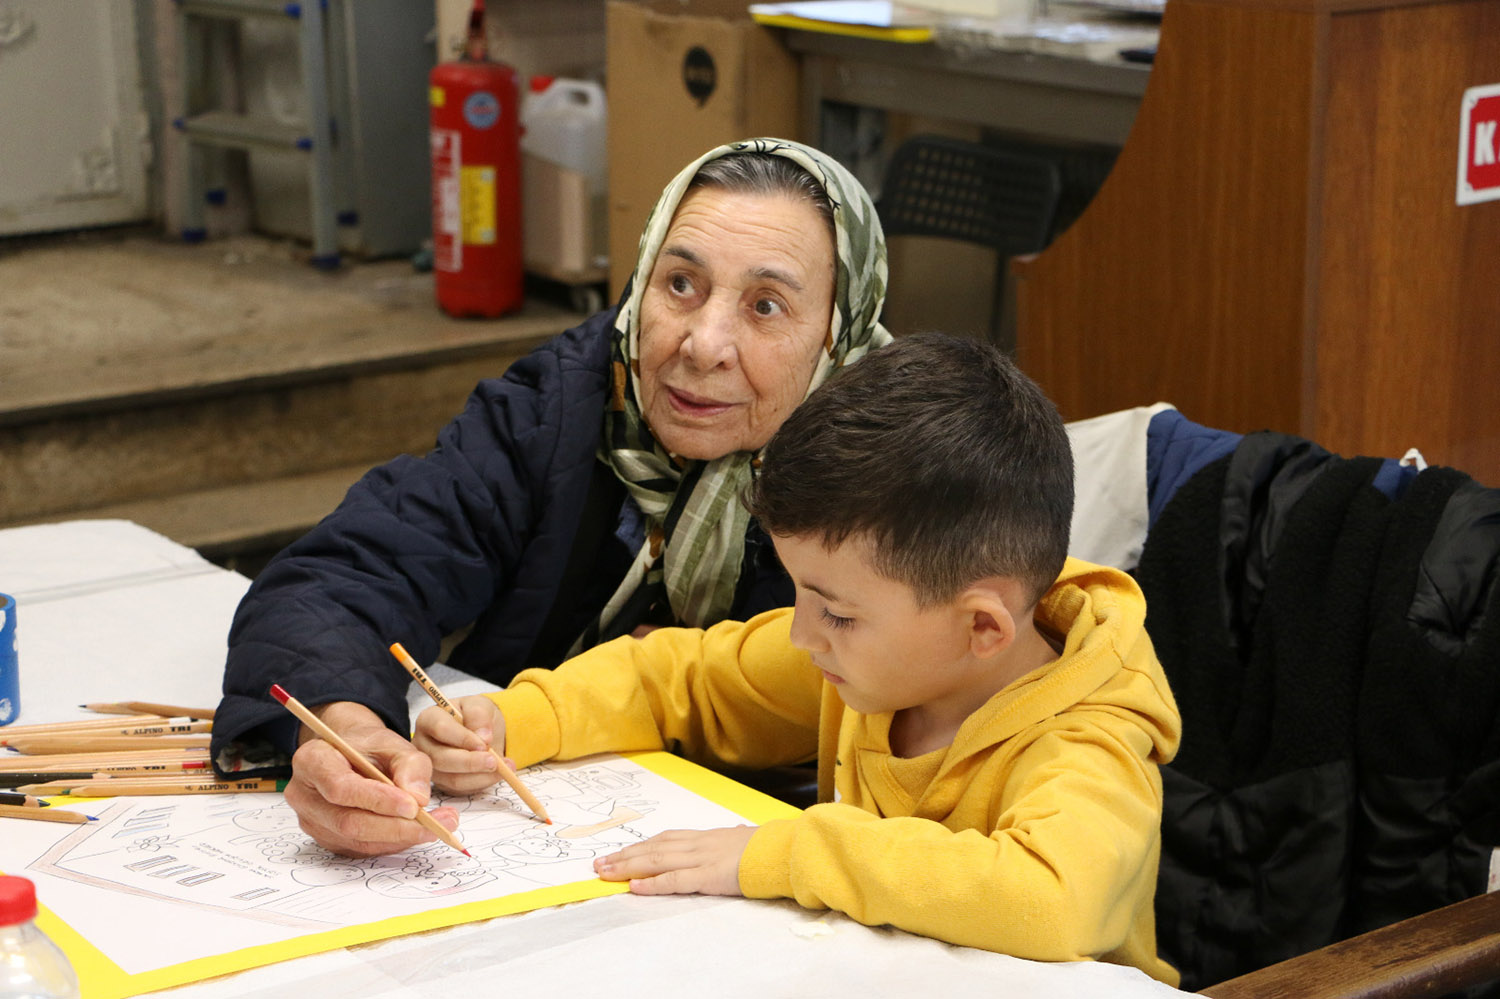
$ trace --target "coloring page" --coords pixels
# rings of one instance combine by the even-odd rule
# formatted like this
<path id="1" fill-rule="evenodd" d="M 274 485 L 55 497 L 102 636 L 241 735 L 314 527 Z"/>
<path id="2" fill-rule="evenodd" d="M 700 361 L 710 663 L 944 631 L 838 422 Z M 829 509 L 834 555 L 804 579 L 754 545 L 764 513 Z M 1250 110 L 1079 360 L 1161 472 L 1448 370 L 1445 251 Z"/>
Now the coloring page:
<path id="1" fill-rule="evenodd" d="M 142 948 L 172 951 L 171 961 L 222 952 L 226 933 L 243 943 L 273 941 L 594 879 L 593 859 L 672 828 L 710 828 L 743 824 L 747 820 L 632 761 L 614 755 L 529 767 L 519 775 L 552 816 L 552 825 L 536 820 L 505 783 L 468 798 L 434 797 L 434 803 L 455 806 L 462 815 L 457 833 L 470 858 L 437 841 L 388 856 L 354 860 L 325 851 L 300 830 L 295 815 L 279 793 L 106 798 L 83 808 L 99 820 L 50 834 L 54 841 L 22 864 L 15 863 L 16 842 L 0 847 L 0 867 L 69 884 L 71 889 L 48 892 L 49 907 L 123 968 L 142 966 Z M 149 934 L 128 921 L 99 919 L 99 912 L 120 911 L 121 904 L 154 906 Z M 31 842 L 42 832 L 27 829 Z"/>

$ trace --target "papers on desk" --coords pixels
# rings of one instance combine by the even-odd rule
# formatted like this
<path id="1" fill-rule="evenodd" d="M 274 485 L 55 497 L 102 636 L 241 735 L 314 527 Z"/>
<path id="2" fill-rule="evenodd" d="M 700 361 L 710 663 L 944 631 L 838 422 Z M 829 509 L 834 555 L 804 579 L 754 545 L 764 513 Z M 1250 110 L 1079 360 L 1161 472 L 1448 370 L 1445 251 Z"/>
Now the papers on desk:
<path id="1" fill-rule="evenodd" d="M 762 3 L 748 5 L 751 17 L 759 23 L 771 26 L 875 38 L 895 42 L 925 42 L 931 38 L 934 15 L 929 11 L 911 11 L 887 0 L 805 0 L 805 2 Z"/>
<path id="2" fill-rule="evenodd" d="M 665 753 L 605 756 L 528 768 L 523 777 L 554 817 L 552 826 L 536 822 L 505 784 L 469 798 L 434 798 L 463 812 L 459 832 L 472 858 L 434 842 L 385 857 L 354 859 L 332 855 L 309 840 L 280 794 L 236 794 L 103 800 L 79 805 L 99 821 L 65 828 L 6 828 L 0 847 L 0 868 L 32 878 L 49 911 L 47 928 L 68 954 L 90 999 L 122 997 L 341 947 L 626 891 L 624 884 L 600 882 L 591 870 L 594 858 L 668 829 L 722 827 L 795 815 L 797 809 Z M 132 918 L 118 918 L 125 905 Z"/>
<path id="3" fill-rule="evenodd" d="M 760 3 L 748 7 L 755 21 L 772 26 L 901 42 L 933 42 L 942 47 L 971 52 L 987 49 L 1026 52 L 1101 62 L 1119 62 L 1121 50 L 1154 48 L 1159 34 L 1156 24 L 1138 17 L 1128 19 L 1121 14 L 1159 14 L 1166 0 L 1072 0 L 1072 7 L 1065 3 L 1037 4 L 1032 0 L 1017 0 L 1022 10 L 1009 17 L 977 17 L 946 14 L 874 0 L 810 0 L 806 2 Z M 1033 16 L 1031 12 L 1036 5 L 1047 11 L 1047 16 Z"/>

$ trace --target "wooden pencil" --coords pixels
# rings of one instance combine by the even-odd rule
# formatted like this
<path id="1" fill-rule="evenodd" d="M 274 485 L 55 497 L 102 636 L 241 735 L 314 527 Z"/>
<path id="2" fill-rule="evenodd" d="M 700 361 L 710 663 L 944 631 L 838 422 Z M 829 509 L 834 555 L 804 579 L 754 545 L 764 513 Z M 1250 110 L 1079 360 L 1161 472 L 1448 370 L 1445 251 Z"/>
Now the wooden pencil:
<path id="1" fill-rule="evenodd" d="M 215 708 L 195 708 L 141 701 L 122 702 L 93 703 L 80 705 L 82 709 L 99 713 L 116 714 L 152 714 L 210 720 L 215 717 Z"/>
<path id="2" fill-rule="evenodd" d="M 121 764 L 102 764 L 96 768 L 96 772 L 110 776 L 131 775 L 181 774 L 188 772 L 200 772 L 211 768 L 211 764 L 205 756 L 201 758 L 158 762 L 128 762 Z"/>
<path id="3" fill-rule="evenodd" d="M 26 772 L 12 772 L 0 774 L 0 788 L 11 789 L 21 786 L 58 780 L 77 779 L 75 780 L 94 779 L 95 773 L 87 771 L 59 771 L 55 772 L 41 771 L 28 771 Z"/>
<path id="4" fill-rule="evenodd" d="M 30 793 L 0 791 L 0 804 L 28 807 L 46 807 L 48 803 L 39 799 Z"/>
<path id="5" fill-rule="evenodd" d="M 270 687 L 271 695 L 321 738 L 343 754 L 353 767 L 365 777 L 396 787 L 394 781 L 386 774 L 380 770 L 332 729 L 277 683 Z M 467 856 L 472 856 L 456 837 L 418 804 L 415 819 L 445 843 Z"/>
<path id="6" fill-rule="evenodd" d="M 438 706 L 461 724 L 463 720 L 461 712 L 439 689 L 409 654 L 401 643 L 397 642 L 390 645 L 390 650 L 397 660 Z M 526 786 L 506 762 L 502 755 L 491 746 L 490 751 L 496 762 L 499 775 L 517 794 L 534 814 L 548 824 L 553 824 L 544 806 Z"/>
<path id="7" fill-rule="evenodd" d="M 101 797 L 163 795 L 214 794 L 250 792 L 279 792 L 285 789 L 288 781 L 275 779 L 251 779 L 236 781 L 211 781 L 183 782 L 164 779 L 143 780 L 105 779 L 28 786 L 31 794 L 67 795 L 78 797 Z"/>
<path id="8" fill-rule="evenodd" d="M 0 753 L 0 774 L 24 770 L 64 769 L 71 770 L 98 770 L 122 766 L 147 766 L 180 762 L 209 762 L 209 757 L 202 747 L 190 747 L 186 749 L 168 749 L 157 751 L 134 751 L 30 755 Z"/>
<path id="9" fill-rule="evenodd" d="M 142 715 L 128 718 L 113 717 L 24 725 L 12 724 L 0 729 L 0 734 L 7 738 L 22 735 L 54 734 L 58 732 L 69 733 L 76 731 L 88 731 L 98 733 L 101 729 L 106 731 L 129 725 L 163 724 L 171 721 L 170 716 L 150 715 Z"/>
<path id="10" fill-rule="evenodd" d="M 97 821 L 94 817 L 66 809 L 50 808 L 46 809 L 24 806 L 6 805 L 0 804 L 0 817 L 4 817 L 66 823 L 81 824 L 91 821 Z"/>
<path id="11" fill-rule="evenodd" d="M 63 741 L 71 738 L 90 739 L 99 737 L 182 735 L 212 732 L 212 721 L 174 721 L 169 718 L 161 721 L 138 724 L 116 724 L 107 728 L 87 728 L 61 729 L 44 732 L 20 732 L 0 730 L 0 745 L 12 745 L 37 739 Z"/>
<path id="12" fill-rule="evenodd" d="M 16 751 L 30 755 L 48 755 L 87 752 L 121 751 L 136 749 L 203 748 L 208 747 L 211 735 L 204 733 L 175 735 L 132 735 L 98 736 L 82 734 L 72 735 L 38 735 L 9 740 L 7 744 Z"/>

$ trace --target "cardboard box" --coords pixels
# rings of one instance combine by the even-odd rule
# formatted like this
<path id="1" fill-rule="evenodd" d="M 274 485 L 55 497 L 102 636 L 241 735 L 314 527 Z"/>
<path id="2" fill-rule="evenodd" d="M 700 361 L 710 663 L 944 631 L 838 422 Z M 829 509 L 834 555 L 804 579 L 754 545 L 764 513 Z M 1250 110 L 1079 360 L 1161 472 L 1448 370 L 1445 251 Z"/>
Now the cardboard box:
<path id="1" fill-rule="evenodd" d="M 712 147 L 729 141 L 760 136 L 799 138 L 799 64 L 774 31 L 751 21 L 746 0 L 609 0 L 606 16 L 606 43 L 608 106 L 610 296 L 617 299 L 634 266 L 640 232 L 663 187 L 687 164 Z"/>
<path id="2" fill-rule="evenodd" d="M 587 175 L 523 152 L 523 214 L 524 258 L 526 270 L 567 284 L 601 283 L 606 279 L 605 198 L 603 194 L 591 195 Z"/>

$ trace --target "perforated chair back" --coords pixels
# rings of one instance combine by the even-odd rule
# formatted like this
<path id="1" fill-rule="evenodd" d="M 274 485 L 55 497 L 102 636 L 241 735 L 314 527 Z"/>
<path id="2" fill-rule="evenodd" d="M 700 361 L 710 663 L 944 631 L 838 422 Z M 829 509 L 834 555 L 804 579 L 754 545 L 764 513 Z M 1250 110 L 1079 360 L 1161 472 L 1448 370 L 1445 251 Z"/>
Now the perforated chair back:
<path id="1" fill-rule="evenodd" d="M 877 209 L 886 235 L 914 235 L 944 237 L 990 246 L 1005 256 L 1037 252 L 1047 245 L 1062 189 L 1059 167 L 1050 159 L 988 148 L 979 144 L 935 136 L 917 136 L 906 141 L 896 150 L 889 165 Z"/>

